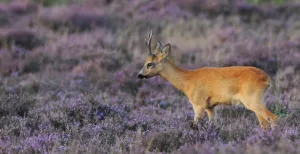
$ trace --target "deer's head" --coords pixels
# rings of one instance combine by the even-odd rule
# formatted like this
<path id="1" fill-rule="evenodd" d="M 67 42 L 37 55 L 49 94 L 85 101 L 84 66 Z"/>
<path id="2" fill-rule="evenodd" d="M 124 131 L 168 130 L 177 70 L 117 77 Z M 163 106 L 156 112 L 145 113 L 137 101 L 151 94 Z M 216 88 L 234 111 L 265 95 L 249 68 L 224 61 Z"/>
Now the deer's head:
<path id="1" fill-rule="evenodd" d="M 149 34 L 148 38 L 145 39 L 145 43 L 148 49 L 148 54 L 145 61 L 144 65 L 141 71 L 139 72 L 138 77 L 138 78 L 145 79 L 158 75 L 159 75 L 160 71 L 162 71 L 164 66 L 164 63 L 167 57 L 170 53 L 171 49 L 171 45 L 169 44 L 168 44 L 163 47 L 159 41 L 158 40 L 156 48 L 154 52 L 151 51 L 151 47 L 152 31 Z"/>

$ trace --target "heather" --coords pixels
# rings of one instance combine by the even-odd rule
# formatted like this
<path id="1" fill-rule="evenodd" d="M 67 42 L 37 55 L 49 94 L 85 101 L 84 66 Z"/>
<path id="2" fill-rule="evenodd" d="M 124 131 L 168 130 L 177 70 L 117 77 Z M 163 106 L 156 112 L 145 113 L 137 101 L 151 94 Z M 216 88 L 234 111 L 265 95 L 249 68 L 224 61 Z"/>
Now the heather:
<path id="1" fill-rule="evenodd" d="M 161 1 L 151 0 L 140 1 L 136 0 L 88 0 L 84 1 L 74 0 L 54 1 L 46 0 L 41 3 L 37 1 L 17 1 L 1 2 L 0 8 L 0 153 L 206 153 L 300 153 L 300 120 L 300 88 L 300 3 L 296 1 L 278 1 L 199 0 L 165 0 Z M 216 107 L 214 120 L 211 124 L 206 116 L 199 123 L 196 129 L 191 127 L 193 119 L 193 110 L 185 95 L 159 76 L 144 80 L 137 79 L 137 75 L 143 65 L 147 52 L 144 40 L 150 30 L 153 30 L 153 43 L 159 40 L 164 44 L 168 43 L 172 45 L 171 58 L 182 68 L 191 69 L 208 66 L 215 67 L 238 65 L 255 66 L 265 71 L 272 79 L 272 85 L 265 95 L 264 103 L 268 109 L 279 117 L 278 126 L 270 130 L 261 130 L 254 113 L 246 109 L 241 105 Z"/>

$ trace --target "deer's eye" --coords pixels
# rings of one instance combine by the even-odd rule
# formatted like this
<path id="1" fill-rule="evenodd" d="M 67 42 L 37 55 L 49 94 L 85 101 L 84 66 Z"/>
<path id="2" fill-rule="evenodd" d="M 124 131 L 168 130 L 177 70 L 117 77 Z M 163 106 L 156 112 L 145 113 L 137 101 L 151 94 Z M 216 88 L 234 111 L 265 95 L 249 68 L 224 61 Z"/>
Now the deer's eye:
<path id="1" fill-rule="evenodd" d="M 147 65 L 147 69 L 148 68 L 153 66 L 153 63 L 148 63 Z"/>

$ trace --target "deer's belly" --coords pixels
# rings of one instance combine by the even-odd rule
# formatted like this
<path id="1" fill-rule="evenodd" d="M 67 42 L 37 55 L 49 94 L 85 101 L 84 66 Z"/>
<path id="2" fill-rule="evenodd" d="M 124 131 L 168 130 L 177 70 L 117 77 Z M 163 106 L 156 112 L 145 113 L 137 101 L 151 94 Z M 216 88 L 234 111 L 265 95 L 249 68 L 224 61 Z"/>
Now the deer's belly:
<path id="1" fill-rule="evenodd" d="M 241 103 L 242 102 L 238 99 L 233 97 L 234 96 L 228 97 L 221 96 L 217 97 L 208 97 L 207 103 L 207 107 L 210 108 L 214 107 L 218 105 L 236 105 Z"/>

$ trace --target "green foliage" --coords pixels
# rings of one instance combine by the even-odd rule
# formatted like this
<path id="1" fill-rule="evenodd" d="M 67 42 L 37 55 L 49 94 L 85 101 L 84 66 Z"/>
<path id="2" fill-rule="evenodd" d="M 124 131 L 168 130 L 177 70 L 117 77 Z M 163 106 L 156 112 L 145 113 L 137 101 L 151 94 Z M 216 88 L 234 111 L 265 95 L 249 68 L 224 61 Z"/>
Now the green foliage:
<path id="1" fill-rule="evenodd" d="M 82 1 L 80 0 L 33 0 L 33 1 L 44 5 L 45 6 L 57 5 L 62 4 L 66 4 L 76 2 Z M 5 3 L 10 2 L 10 0 L 0 0 L 0 3 Z"/>
<path id="2" fill-rule="evenodd" d="M 5 3 L 9 2 L 9 0 L 0 0 L 0 3 Z"/>
<path id="3" fill-rule="evenodd" d="M 281 5 L 286 1 L 284 0 L 247 0 L 248 2 L 256 4 L 271 3 L 272 4 Z"/>
<path id="4" fill-rule="evenodd" d="M 272 110 L 272 111 L 274 114 L 280 117 L 286 117 L 287 115 L 287 111 L 286 107 L 278 102 L 277 101 Z"/>
<path id="5" fill-rule="evenodd" d="M 43 4 L 45 6 L 57 5 L 62 4 L 66 4 L 71 3 L 78 2 L 81 0 L 32 0 L 38 3 Z"/>

